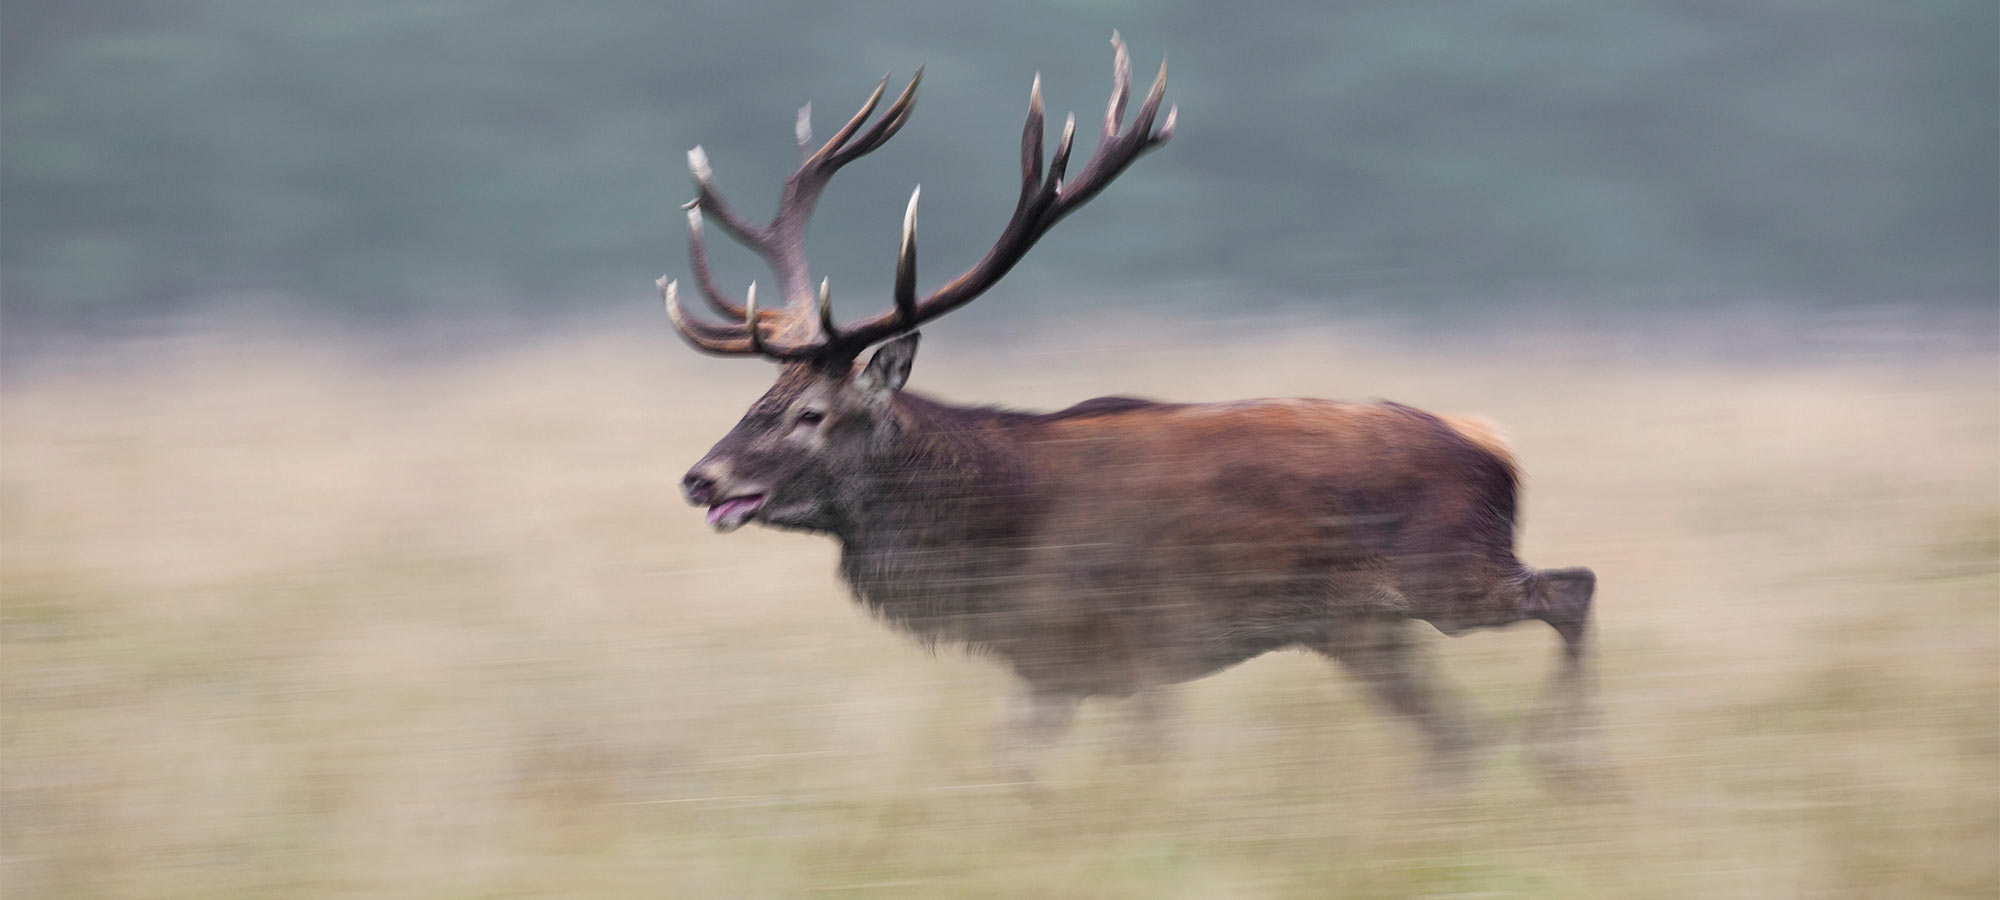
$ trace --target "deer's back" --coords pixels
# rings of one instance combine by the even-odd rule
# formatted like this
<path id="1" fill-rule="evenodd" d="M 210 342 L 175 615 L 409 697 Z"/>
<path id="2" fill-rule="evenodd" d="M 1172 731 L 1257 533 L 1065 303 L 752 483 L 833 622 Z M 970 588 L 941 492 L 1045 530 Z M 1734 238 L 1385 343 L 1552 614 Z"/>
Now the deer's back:
<path id="1" fill-rule="evenodd" d="M 1371 546 L 1400 531 L 1401 520 L 1417 510 L 1448 513 L 1461 508 L 1465 518 L 1513 518 L 1515 473 L 1503 440 L 1487 425 L 1443 418 L 1391 402 L 1354 403 L 1311 399 L 1260 400 L 1210 404 L 1139 404 L 1113 399 L 1080 404 L 1078 411 L 1102 404 L 1104 412 L 1060 413 L 1023 430 L 1053 527 L 1068 531 L 1081 529 L 1155 545 L 1302 544 L 1333 538 Z"/>

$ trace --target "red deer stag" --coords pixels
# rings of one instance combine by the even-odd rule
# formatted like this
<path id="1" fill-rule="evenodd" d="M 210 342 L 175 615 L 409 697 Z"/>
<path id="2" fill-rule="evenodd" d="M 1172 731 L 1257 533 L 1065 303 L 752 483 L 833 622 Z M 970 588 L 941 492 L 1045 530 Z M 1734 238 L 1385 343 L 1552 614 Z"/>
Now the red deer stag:
<path id="1" fill-rule="evenodd" d="M 1129 127 L 1121 127 L 1131 86 L 1127 51 L 1114 33 L 1114 84 L 1097 152 L 1067 181 L 1075 119 L 1072 115 L 1045 167 L 1039 75 L 1022 135 L 1020 196 L 997 241 L 972 268 L 922 299 L 916 294 L 916 192 L 904 218 L 891 310 L 842 326 L 833 319 L 825 280 L 813 287 L 803 243 L 808 219 L 833 173 L 888 141 L 910 119 L 921 69 L 882 117 L 867 125 L 888 81 L 817 150 L 810 145 L 809 106 L 797 120 L 802 165 L 785 181 L 776 216 L 767 226 L 750 223 L 723 199 L 701 148 L 688 153 L 698 197 L 687 205 L 694 283 L 726 324 L 691 318 L 667 278 L 658 282 L 671 319 L 685 340 L 709 354 L 765 357 L 783 364 L 776 382 L 684 477 L 684 494 L 723 533 L 749 522 L 830 535 L 842 542 L 841 573 L 858 599 L 880 617 L 928 642 L 963 645 L 998 656 L 1020 677 L 1023 702 L 1008 728 L 1016 754 L 1054 741 L 1084 697 L 1131 695 L 1204 676 L 1277 648 L 1306 647 L 1347 665 L 1391 708 L 1416 720 L 1447 761 L 1470 744 L 1470 732 L 1428 687 L 1408 628 L 1419 619 L 1448 634 L 1539 619 L 1556 629 L 1565 646 L 1550 692 L 1562 720 L 1582 711 L 1582 660 L 1595 578 L 1590 570 L 1526 568 L 1513 553 L 1518 473 L 1508 448 L 1490 430 L 1397 404 L 1290 399 L 1185 405 L 1109 396 L 1043 414 L 951 405 L 905 391 L 921 324 L 971 301 L 1002 278 L 1044 234 L 1173 133 L 1175 109 L 1153 129 L 1165 88 L 1165 63 Z M 716 289 L 704 248 L 705 217 L 764 258 L 776 275 L 778 305 L 760 305 L 754 283 L 740 306 Z M 864 366 L 858 355 L 881 344 Z"/>

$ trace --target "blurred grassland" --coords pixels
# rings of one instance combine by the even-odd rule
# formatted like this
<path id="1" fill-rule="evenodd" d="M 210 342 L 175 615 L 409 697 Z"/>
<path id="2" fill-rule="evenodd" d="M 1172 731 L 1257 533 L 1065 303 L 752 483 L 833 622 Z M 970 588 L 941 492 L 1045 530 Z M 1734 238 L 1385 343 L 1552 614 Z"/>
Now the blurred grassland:
<path id="1" fill-rule="evenodd" d="M 767 366 L 700 359 L 670 341 L 577 334 L 423 365 L 381 366 L 331 343 L 166 342 L 9 381 L 0 418 L 0 893 L 8 897 L 1412 897 L 1988 897 L 2000 895 L 2000 388 L 1989 355 L 1896 366 L 1861 364 L 1649 366 L 1527 343 L 1490 352 L 1373 350 L 1333 336 L 1292 334 L 1274 348 L 1184 344 L 1091 352 L 1075 341 L 1016 351 L 930 344 L 912 383 L 937 397 L 1047 408 L 1114 391 L 1193 400 L 1262 395 L 1378 396 L 1503 422 L 1526 469 L 1524 557 L 1540 566 L 1591 564 L 1600 574 L 1601 724 L 1593 739 L 1616 784 L 1589 796 L 1548 791 L 1509 737 L 1463 789 L 1425 787 L 1420 739 L 1316 658 L 1279 653 L 1186 687 L 1164 760 L 1131 760 L 1116 703 L 1093 704 L 1047 768 L 1042 802 L 988 783 L 985 732 L 1009 685 L 990 661 L 924 650 L 866 618 L 836 582 L 832 542 L 754 529 L 718 538 L 676 496 L 674 479 L 767 383 Z M 1556 653 L 1550 631 L 1524 627 L 1431 643 L 1452 684 L 1511 735 Z"/>

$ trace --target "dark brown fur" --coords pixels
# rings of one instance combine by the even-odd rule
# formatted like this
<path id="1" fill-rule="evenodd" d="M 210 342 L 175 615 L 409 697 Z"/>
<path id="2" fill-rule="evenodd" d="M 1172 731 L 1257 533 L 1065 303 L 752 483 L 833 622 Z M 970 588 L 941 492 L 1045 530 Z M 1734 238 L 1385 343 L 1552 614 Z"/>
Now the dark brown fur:
<path id="1" fill-rule="evenodd" d="M 1557 685 L 1580 706 L 1579 672 L 1593 580 L 1587 570 L 1542 571 L 1523 566 L 1513 554 L 1517 485 L 1516 465 L 1491 430 L 1396 404 L 1294 399 L 1182 405 L 1112 397 L 1040 414 L 952 406 L 851 375 L 796 364 L 703 463 L 783 495 L 790 483 L 822 494 L 810 514 L 769 517 L 770 523 L 831 534 L 843 544 L 841 572 L 859 600 L 887 621 L 931 643 L 957 644 L 997 655 L 1021 677 L 1035 721 L 1060 723 L 1081 697 L 1126 695 L 1200 677 L 1269 651 L 1297 645 L 1337 658 L 1361 674 L 1392 707 L 1424 723 L 1441 751 L 1463 748 L 1467 729 L 1431 695 L 1401 622 L 1423 620 L 1449 634 L 1540 618 L 1556 627 L 1567 647 Z M 802 438 L 781 411 L 831 403 L 826 422 Z M 803 476 L 761 474 L 757 466 L 789 465 L 810 438 L 818 468 Z"/>

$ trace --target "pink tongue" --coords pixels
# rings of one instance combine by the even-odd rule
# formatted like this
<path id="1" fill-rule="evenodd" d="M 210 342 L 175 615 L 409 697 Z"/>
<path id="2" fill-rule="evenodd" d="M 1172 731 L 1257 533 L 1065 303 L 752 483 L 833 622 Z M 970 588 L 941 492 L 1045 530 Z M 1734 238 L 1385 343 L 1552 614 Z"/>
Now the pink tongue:
<path id="1" fill-rule="evenodd" d="M 709 525 L 714 525 L 740 512 L 747 512 L 753 510 L 762 503 L 763 499 L 761 495 L 748 497 L 736 498 L 725 501 L 710 508 L 707 512 L 706 518 Z"/>

